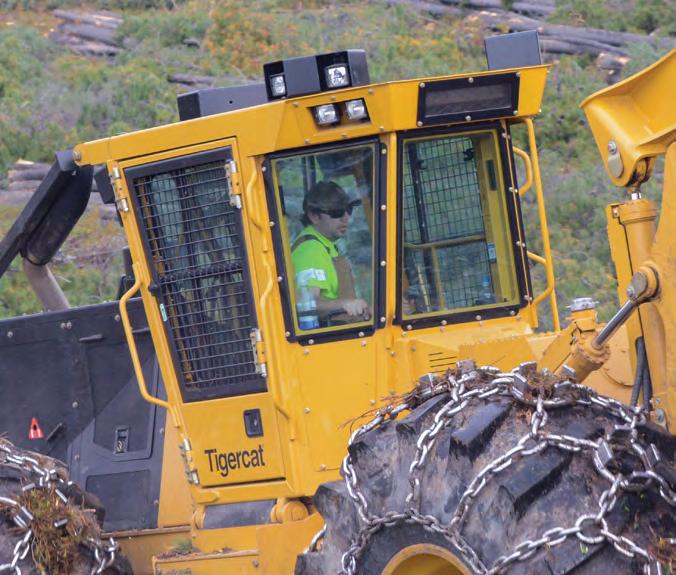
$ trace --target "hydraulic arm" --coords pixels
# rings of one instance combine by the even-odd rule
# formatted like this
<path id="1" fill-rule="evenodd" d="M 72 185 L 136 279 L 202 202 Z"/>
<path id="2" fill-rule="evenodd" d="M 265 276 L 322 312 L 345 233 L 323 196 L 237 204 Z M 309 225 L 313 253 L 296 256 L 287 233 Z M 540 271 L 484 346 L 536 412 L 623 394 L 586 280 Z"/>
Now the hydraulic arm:
<path id="1" fill-rule="evenodd" d="M 587 116 L 610 179 L 616 185 L 626 187 L 629 197 L 627 201 L 609 206 L 609 237 L 618 279 L 620 299 L 628 298 L 618 311 L 601 330 L 596 326 L 593 312 L 573 308 L 571 323 L 550 346 L 540 362 L 540 367 L 558 371 L 564 364 L 573 369 L 580 381 L 609 358 L 607 340 L 626 322 L 635 366 L 647 372 L 643 378 L 638 375 L 636 389 L 643 387 L 644 403 L 650 403 L 656 421 L 665 426 L 676 417 L 676 351 L 673 340 L 676 335 L 676 287 L 673 280 L 676 269 L 676 238 L 674 227 L 676 216 L 676 114 L 672 99 L 676 76 L 676 49 L 642 72 L 588 98 L 581 105 Z M 640 186 L 650 178 L 658 156 L 664 156 L 664 182 L 659 223 L 656 227 L 658 211 L 654 202 L 641 196 Z M 651 383 L 645 387 L 637 385 L 646 378 Z M 632 312 L 638 308 L 637 318 Z"/>

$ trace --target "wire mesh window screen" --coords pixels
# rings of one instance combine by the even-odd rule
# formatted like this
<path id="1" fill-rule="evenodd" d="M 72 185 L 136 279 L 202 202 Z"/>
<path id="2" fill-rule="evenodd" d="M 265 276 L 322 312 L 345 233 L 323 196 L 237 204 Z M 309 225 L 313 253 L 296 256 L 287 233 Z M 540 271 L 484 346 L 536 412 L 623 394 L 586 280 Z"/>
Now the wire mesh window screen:
<path id="1" fill-rule="evenodd" d="M 484 233 L 484 227 L 473 144 L 469 137 L 456 137 L 408 142 L 405 147 L 405 156 L 403 179 L 406 242 L 418 244 Z"/>
<path id="2" fill-rule="evenodd" d="M 472 139 L 466 136 L 451 136 L 405 142 L 403 153 L 403 213 L 404 271 L 408 287 L 404 297 L 416 303 L 417 312 L 428 312 L 482 305 L 482 291 L 492 290 L 492 284 L 474 146 Z"/>
<path id="3" fill-rule="evenodd" d="M 241 216 L 238 210 L 230 205 L 228 182 L 223 159 L 136 177 L 133 182 L 150 253 L 151 263 L 159 289 L 159 296 L 170 332 L 185 399 L 192 400 L 252 393 L 265 390 L 264 380 L 257 374 L 250 334 L 255 325 L 249 297 L 250 285 L 241 230 Z"/>

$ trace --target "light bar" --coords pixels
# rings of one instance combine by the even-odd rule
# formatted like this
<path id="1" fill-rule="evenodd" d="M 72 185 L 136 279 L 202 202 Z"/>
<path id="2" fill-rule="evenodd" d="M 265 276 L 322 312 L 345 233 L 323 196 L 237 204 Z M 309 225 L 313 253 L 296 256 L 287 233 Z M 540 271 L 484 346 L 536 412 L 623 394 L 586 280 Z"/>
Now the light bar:
<path id="1" fill-rule="evenodd" d="M 497 75 L 460 78 L 419 84 L 418 101 L 418 126 L 443 124 L 461 121 L 465 122 L 486 119 L 492 119 L 518 115 L 519 78 L 516 73 L 495 74 Z"/>
<path id="2" fill-rule="evenodd" d="M 365 52 L 361 50 L 349 50 L 340 52 L 293 58 L 267 63 L 263 67 L 266 92 L 269 100 L 289 98 L 349 87 L 365 85 L 370 83 Z"/>

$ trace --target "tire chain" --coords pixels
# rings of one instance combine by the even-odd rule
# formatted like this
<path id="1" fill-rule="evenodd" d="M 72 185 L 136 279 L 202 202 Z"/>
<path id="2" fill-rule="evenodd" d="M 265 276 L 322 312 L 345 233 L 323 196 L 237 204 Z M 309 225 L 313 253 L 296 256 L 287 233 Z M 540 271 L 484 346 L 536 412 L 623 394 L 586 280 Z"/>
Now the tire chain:
<path id="1" fill-rule="evenodd" d="M 36 458 L 23 454 L 11 444 L 0 439 L 0 463 L 12 464 L 27 470 L 36 481 L 22 486 L 22 491 L 26 492 L 33 489 L 40 489 L 47 490 L 53 487 L 53 492 L 64 505 L 69 500 L 59 488 L 73 486 L 73 481 L 66 481 L 59 476 L 56 469 L 44 467 Z M 18 541 L 13 550 L 12 560 L 8 563 L 0 563 L 0 574 L 9 573 L 16 575 L 22 575 L 19 562 L 25 559 L 31 548 L 33 541 L 33 533 L 30 526 L 34 517 L 27 508 L 14 499 L 0 496 L 0 501 L 12 509 L 11 516 L 14 523 L 24 534 Z M 102 574 L 115 560 L 119 546 L 112 537 L 106 542 L 92 538 L 87 538 L 85 545 L 89 548 L 95 558 L 95 563 L 89 575 Z M 66 526 L 69 519 L 65 518 L 54 523 L 54 528 L 59 529 Z"/>
<path id="2" fill-rule="evenodd" d="M 643 407 L 630 407 L 569 379 L 559 378 L 550 397 L 530 386 L 528 377 L 536 371 L 534 362 L 523 363 L 507 374 L 492 366 L 476 367 L 472 361 L 459 362 L 457 371 L 437 380 L 432 375 L 422 378 L 415 390 L 377 412 L 373 419 L 353 432 L 348 445 L 355 443 L 360 437 L 406 410 L 411 410 L 432 397 L 449 392 L 451 398 L 435 415 L 433 423 L 421 432 L 416 443 L 416 454 L 409 468 L 410 491 L 406 499 L 407 509 L 401 512 L 390 511 L 380 516 L 370 513 L 366 498 L 359 488 L 358 480 L 349 452 L 343 460 L 342 469 L 349 496 L 355 505 L 363 526 L 350 546 L 342 556 L 340 575 L 356 575 L 357 561 L 365 549 L 372 535 L 380 530 L 403 522 L 420 524 L 426 530 L 444 536 L 456 548 L 475 574 L 497 575 L 517 561 L 524 561 L 546 546 L 554 547 L 574 535 L 584 544 L 597 544 L 607 540 L 619 552 L 631 558 L 638 556 L 643 562 L 643 574 L 662 574 L 662 566 L 654 555 L 628 538 L 610 532 L 605 518 L 617 502 L 619 493 L 625 491 L 639 492 L 654 488 L 671 507 L 676 507 L 676 496 L 665 479 L 654 469 L 661 457 L 655 445 L 640 445 L 637 426 L 648 422 L 648 414 Z M 595 515 L 580 515 L 573 526 L 558 526 L 545 531 L 538 539 L 521 541 L 510 553 L 500 556 L 489 566 L 484 565 L 476 552 L 462 537 L 461 530 L 468 511 L 486 484 L 496 475 L 520 459 L 540 452 L 548 446 L 575 453 L 586 452 L 591 453 L 596 471 L 611 484 L 599 497 L 599 512 Z M 492 397 L 509 397 L 532 408 L 530 432 L 519 439 L 516 445 L 486 465 L 474 478 L 461 496 L 456 511 L 447 526 L 433 515 L 422 515 L 419 510 L 420 486 L 419 474 L 440 432 L 451 424 L 451 419 L 471 402 Z M 620 421 L 609 433 L 595 441 L 546 432 L 547 410 L 572 405 L 598 406 Z M 628 448 L 638 455 L 646 470 L 631 472 L 627 478 L 620 473 L 613 473 L 608 467 L 614 457 L 613 446 Z M 316 550 L 326 528 L 313 539 L 310 551 Z M 676 540 L 668 539 L 669 545 L 676 546 Z"/>

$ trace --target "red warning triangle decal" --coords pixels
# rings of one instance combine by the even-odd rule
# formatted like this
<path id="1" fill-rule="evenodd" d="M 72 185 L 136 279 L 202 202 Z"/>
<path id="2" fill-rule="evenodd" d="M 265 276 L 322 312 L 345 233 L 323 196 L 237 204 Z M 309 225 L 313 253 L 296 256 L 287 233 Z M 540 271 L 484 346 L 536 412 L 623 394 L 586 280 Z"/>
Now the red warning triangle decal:
<path id="1" fill-rule="evenodd" d="M 32 417 L 28 435 L 30 440 L 37 439 L 42 439 L 44 436 L 36 418 Z"/>

